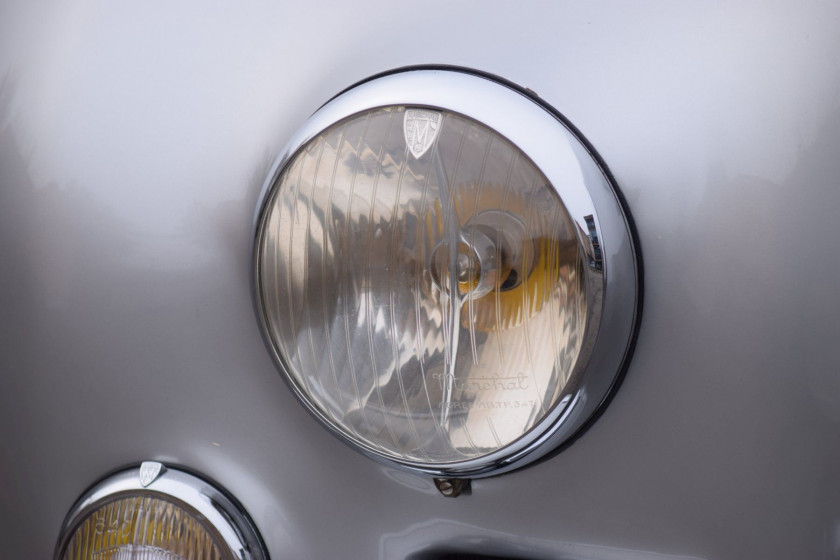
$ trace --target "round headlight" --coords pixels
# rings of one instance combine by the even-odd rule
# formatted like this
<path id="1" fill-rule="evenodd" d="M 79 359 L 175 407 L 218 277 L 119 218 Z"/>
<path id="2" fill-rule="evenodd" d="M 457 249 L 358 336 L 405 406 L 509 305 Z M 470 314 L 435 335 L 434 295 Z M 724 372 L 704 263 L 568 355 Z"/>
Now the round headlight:
<path id="1" fill-rule="evenodd" d="M 331 101 L 315 114 L 279 160 L 268 182 L 258 222 L 255 250 L 256 298 L 269 345 L 296 393 L 316 416 L 340 435 L 373 456 L 428 473 L 451 476 L 489 475 L 539 457 L 575 432 L 604 399 L 622 364 L 633 330 L 636 295 L 635 261 L 627 225 L 610 182 L 579 139 L 555 116 L 520 93 L 484 78 L 451 71 L 411 71 L 366 82 Z"/>
<path id="2" fill-rule="evenodd" d="M 145 462 L 138 468 L 130 469 L 111 476 L 96 485 L 76 503 L 65 522 L 56 555 L 56 560 L 264 560 L 267 556 L 249 518 L 231 498 L 201 479 L 181 471 L 164 468 L 159 462 Z"/>

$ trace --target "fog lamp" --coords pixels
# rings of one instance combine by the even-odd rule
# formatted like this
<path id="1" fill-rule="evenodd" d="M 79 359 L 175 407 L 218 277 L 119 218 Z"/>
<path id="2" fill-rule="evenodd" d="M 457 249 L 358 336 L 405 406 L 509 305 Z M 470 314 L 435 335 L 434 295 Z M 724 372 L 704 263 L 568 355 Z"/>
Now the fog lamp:
<path id="1" fill-rule="evenodd" d="M 55 558 L 62 560 L 262 560 L 266 558 L 264 550 L 246 514 L 225 494 L 194 476 L 175 470 L 166 470 L 159 463 L 147 462 L 138 469 L 131 469 L 112 476 L 96 485 L 75 506 L 66 520 Z"/>
<path id="2" fill-rule="evenodd" d="M 256 299 L 269 346 L 298 396 L 327 426 L 370 455 L 409 468 L 439 475 L 476 476 L 496 473 L 536 458 L 576 431 L 606 395 L 627 352 L 635 311 L 635 262 L 627 226 L 611 184 L 579 139 L 555 116 L 520 93 L 487 79 L 458 72 L 414 71 L 381 78 L 354 88 L 325 105 L 309 122 L 278 161 L 266 187 L 258 223 L 255 250 Z M 605 328 L 607 338 L 596 360 L 593 353 Z M 616 294 L 605 291 L 609 279 Z"/>

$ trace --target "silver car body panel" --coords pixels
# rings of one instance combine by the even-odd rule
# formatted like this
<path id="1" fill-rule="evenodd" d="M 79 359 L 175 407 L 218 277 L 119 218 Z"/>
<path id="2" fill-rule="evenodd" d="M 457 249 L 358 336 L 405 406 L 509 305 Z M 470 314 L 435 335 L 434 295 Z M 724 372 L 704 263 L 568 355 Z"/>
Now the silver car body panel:
<path id="1" fill-rule="evenodd" d="M 77 0 L 43 6 L 15 0 L 0 6 L 0 529 L 3 557 L 49 558 L 66 512 L 87 488 L 113 469 L 150 459 L 194 469 L 227 488 L 249 511 L 273 558 L 402 558 L 443 549 L 539 558 L 828 558 L 840 556 L 840 266 L 835 250 L 840 231 L 840 3 L 830 2 L 463 3 L 434 2 L 276 3 L 121 3 Z M 610 167 L 635 221 L 644 258 L 644 311 L 636 349 L 622 386 L 600 419 L 568 449 L 528 469 L 474 482 L 470 495 L 444 500 L 430 479 L 377 464 L 342 444 L 311 419 L 284 384 L 262 342 L 250 299 L 249 246 L 259 191 L 276 155 L 311 113 L 345 87 L 379 72 L 414 64 L 452 64 L 489 72 L 531 89 L 578 127 Z"/>

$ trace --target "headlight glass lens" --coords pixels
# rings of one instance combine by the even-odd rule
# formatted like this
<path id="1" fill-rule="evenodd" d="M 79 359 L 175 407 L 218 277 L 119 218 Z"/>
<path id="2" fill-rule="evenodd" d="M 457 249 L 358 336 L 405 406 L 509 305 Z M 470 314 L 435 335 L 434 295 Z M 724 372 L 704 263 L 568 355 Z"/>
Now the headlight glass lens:
<path id="1" fill-rule="evenodd" d="M 552 185 L 528 157 L 508 140 L 475 120 L 450 112 L 414 107 L 388 106 L 353 115 L 317 134 L 287 161 L 275 182 L 262 216 L 257 248 L 257 282 L 268 335 L 296 389 L 312 409 L 346 437 L 369 450 L 398 462 L 449 465 L 489 455 L 521 438 L 558 404 L 580 353 L 587 317 L 587 297 L 581 236 Z"/>
<path id="2" fill-rule="evenodd" d="M 79 524 L 67 543 L 61 559 L 70 560 L 233 560 L 233 556 L 213 527 L 209 526 L 200 514 L 185 504 L 148 492 L 138 492 L 103 504 L 88 514 Z"/>

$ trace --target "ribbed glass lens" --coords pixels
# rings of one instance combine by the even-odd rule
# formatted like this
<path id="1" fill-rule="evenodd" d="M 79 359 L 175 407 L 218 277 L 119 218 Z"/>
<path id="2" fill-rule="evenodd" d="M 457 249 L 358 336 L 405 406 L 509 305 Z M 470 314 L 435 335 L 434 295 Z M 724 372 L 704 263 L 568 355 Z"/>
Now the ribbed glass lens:
<path id="1" fill-rule="evenodd" d="M 267 201 L 258 248 L 258 283 L 269 335 L 296 387 L 316 410 L 347 437 L 370 450 L 401 462 L 450 465 L 493 453 L 522 437 L 557 404 L 578 358 L 586 322 L 586 296 L 580 235 L 551 184 L 524 153 L 490 128 L 459 114 L 393 105 L 358 114 L 332 126 L 304 145 L 282 170 Z"/>
<path id="2" fill-rule="evenodd" d="M 214 529 L 205 524 L 202 516 L 184 504 L 182 505 L 147 492 L 133 494 L 107 503 L 89 513 L 78 525 L 64 549 L 62 560 L 234 560 L 232 556 Z"/>

